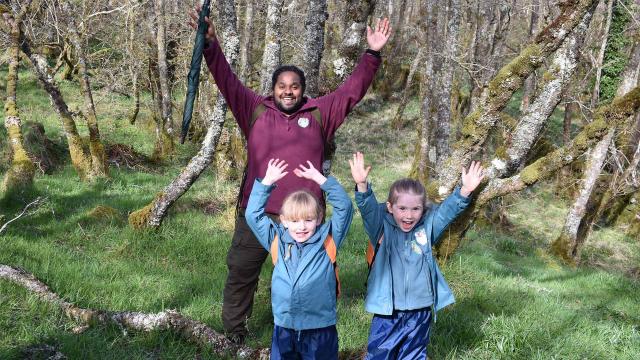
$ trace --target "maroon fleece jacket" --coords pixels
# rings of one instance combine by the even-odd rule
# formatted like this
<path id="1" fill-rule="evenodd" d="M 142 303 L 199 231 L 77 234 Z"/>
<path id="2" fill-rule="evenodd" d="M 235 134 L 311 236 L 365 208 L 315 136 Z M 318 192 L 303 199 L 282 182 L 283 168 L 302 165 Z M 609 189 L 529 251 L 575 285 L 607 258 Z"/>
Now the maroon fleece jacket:
<path id="1" fill-rule="evenodd" d="M 270 197 L 265 210 L 270 213 L 279 214 L 284 198 L 291 192 L 302 189 L 307 189 L 322 201 L 322 192 L 319 186 L 313 181 L 297 177 L 292 170 L 309 160 L 317 170 L 322 168 L 325 140 L 333 137 L 337 129 L 344 121 L 347 115 L 363 97 L 368 89 L 381 62 L 380 58 L 368 53 L 364 54 L 350 76 L 335 91 L 318 98 L 304 98 L 302 107 L 292 115 L 283 114 L 276 106 L 272 96 L 262 96 L 245 87 L 233 72 L 217 40 L 209 43 L 204 52 L 205 59 L 218 87 L 225 99 L 247 141 L 247 177 L 244 184 L 240 206 L 245 209 L 255 179 L 265 175 L 269 159 L 276 158 L 284 160 L 289 164 L 289 174 L 278 182 Z M 267 108 L 257 119 L 250 130 L 249 125 L 255 109 L 261 103 Z M 310 112 L 317 108 L 321 115 L 322 129 Z"/>

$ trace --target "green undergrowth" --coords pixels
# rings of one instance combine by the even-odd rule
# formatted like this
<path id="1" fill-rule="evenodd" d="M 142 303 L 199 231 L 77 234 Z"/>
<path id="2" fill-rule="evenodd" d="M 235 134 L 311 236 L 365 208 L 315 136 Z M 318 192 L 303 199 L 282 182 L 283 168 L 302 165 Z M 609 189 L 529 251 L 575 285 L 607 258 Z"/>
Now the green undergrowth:
<path id="1" fill-rule="evenodd" d="M 111 166 L 111 179 L 89 184 L 81 182 L 72 167 L 67 164 L 49 175 L 37 174 L 33 193 L 0 205 L 0 224 L 19 213 L 26 203 L 38 196 L 47 197 L 43 206 L 11 224 L 0 238 L 0 263 L 22 268 L 32 273 L 63 298 L 81 307 L 114 311 L 135 311 L 154 313 L 172 308 L 221 332 L 222 290 L 227 272 L 225 261 L 233 226 L 233 210 L 238 183 L 218 178 L 213 170 L 206 170 L 193 187 L 175 204 L 159 230 L 136 232 L 127 225 L 127 214 L 148 204 L 177 174 L 197 149 L 196 145 L 178 146 L 177 156 L 148 172 Z M 597 231 L 592 242 L 585 245 L 580 268 L 565 267 L 547 253 L 547 247 L 560 230 L 567 205 L 554 197 L 547 182 L 516 196 L 508 210 L 509 228 L 472 227 L 462 247 L 442 268 L 457 298 L 456 304 L 439 313 L 431 336 L 430 359 L 640 359 L 640 305 L 637 300 L 639 283 L 627 270 L 640 260 L 637 240 L 626 238 L 614 229 Z M 84 330 L 63 315 L 60 309 L 38 299 L 21 287 L 0 279 L 0 359 L 21 359 L 41 344 L 51 345 L 70 359 L 155 359 L 216 358 L 209 349 L 190 344 L 170 331 L 132 332 L 114 326 L 94 325 Z M 396 108 L 373 97 L 366 97 L 337 135 L 338 150 L 333 172 L 351 193 L 352 189 L 347 161 L 354 151 L 362 151 L 373 166 L 371 180 L 381 202 L 393 180 L 407 175 L 416 138 L 419 103 L 413 100 L 405 111 L 406 128 L 395 134 L 386 127 Z M 338 257 L 344 295 L 338 301 L 340 346 L 343 353 L 356 354 L 365 349 L 371 315 L 363 310 L 367 268 L 364 259 L 366 240 L 360 216 L 356 214 L 348 237 Z M 101 134 L 107 143 L 123 143 L 148 156 L 153 152 L 153 131 L 144 112 L 136 125 L 130 126 L 125 116 L 131 104 L 128 99 L 98 94 L 97 100 Z M 32 77 L 25 75 L 20 94 L 32 94 L 18 101 L 23 117 L 43 122 L 49 137 L 62 145 L 60 122 Z M 250 327 L 249 346 L 266 348 L 270 343 L 272 324 L 269 289 L 271 264 L 264 264 Z M 63 83 L 63 90 L 71 98 L 79 98 L 73 84 Z M 82 134 L 86 136 L 86 127 L 78 122 Z"/>

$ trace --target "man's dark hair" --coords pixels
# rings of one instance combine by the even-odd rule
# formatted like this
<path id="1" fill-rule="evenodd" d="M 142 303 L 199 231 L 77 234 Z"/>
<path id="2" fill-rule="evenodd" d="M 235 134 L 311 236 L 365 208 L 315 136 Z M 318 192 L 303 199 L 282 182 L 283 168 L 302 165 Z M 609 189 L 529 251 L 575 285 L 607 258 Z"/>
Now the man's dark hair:
<path id="1" fill-rule="evenodd" d="M 282 65 L 275 70 L 272 75 L 272 90 L 274 90 L 278 79 L 279 75 L 284 72 L 294 72 L 299 76 L 301 84 L 303 95 L 306 87 L 306 80 L 305 76 L 304 71 L 296 66 L 292 65 Z"/>

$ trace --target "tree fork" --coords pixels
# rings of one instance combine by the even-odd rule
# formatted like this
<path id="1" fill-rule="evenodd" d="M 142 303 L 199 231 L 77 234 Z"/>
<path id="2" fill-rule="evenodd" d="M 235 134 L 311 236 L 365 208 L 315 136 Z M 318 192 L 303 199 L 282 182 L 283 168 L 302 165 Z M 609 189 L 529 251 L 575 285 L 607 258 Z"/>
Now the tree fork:
<path id="1" fill-rule="evenodd" d="M 498 117 L 498 112 L 504 108 L 515 91 L 520 88 L 527 77 L 544 62 L 544 59 L 560 47 L 564 40 L 580 22 L 587 11 L 591 11 L 597 4 L 597 0 L 575 0 L 562 3 L 560 15 L 549 25 L 537 35 L 533 43 L 523 49 L 518 56 L 502 68 L 494 78 L 489 82 L 484 95 L 475 111 L 468 115 L 464 121 L 461 140 L 457 142 L 450 156 L 443 163 L 442 169 L 439 171 L 437 180 L 427 187 L 431 197 L 440 198 L 450 193 L 458 180 L 460 166 L 466 166 L 477 153 L 481 150 L 490 130 L 494 125 Z"/>
<path id="2" fill-rule="evenodd" d="M 571 143 L 548 154 L 527 166 L 519 173 L 508 178 L 494 178 L 488 181 L 478 193 L 477 197 L 463 215 L 452 225 L 452 229 L 443 239 L 437 249 L 439 260 L 446 259 L 456 250 L 461 238 L 468 229 L 479 210 L 490 201 L 495 198 L 520 191 L 540 181 L 553 175 L 558 170 L 574 161 L 589 148 L 602 139 L 610 128 L 619 126 L 630 116 L 637 112 L 640 107 L 640 87 L 636 87 L 624 96 L 614 99 L 612 103 L 599 107 L 596 112 L 593 121 L 588 125 L 575 137 Z"/>

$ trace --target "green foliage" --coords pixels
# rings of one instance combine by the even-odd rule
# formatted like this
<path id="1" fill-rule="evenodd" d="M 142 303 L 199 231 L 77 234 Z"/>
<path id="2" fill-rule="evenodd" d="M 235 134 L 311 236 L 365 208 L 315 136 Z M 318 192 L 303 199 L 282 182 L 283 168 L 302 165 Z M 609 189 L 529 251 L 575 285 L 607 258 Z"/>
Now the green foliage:
<path id="1" fill-rule="evenodd" d="M 220 179 L 213 171 L 205 171 L 191 189 L 173 206 L 162 227 L 153 231 L 133 231 L 124 220 L 124 214 L 144 206 L 177 174 L 197 149 L 196 145 L 178 146 L 176 159 L 149 172 L 112 167 L 111 179 L 91 184 L 81 182 L 70 165 L 60 167 L 50 175 L 36 175 L 34 192 L 0 207 L 0 217 L 10 218 L 37 195 L 48 196 L 48 204 L 11 225 L 1 239 L 0 263 L 21 267 L 31 272 L 63 298 L 82 307 L 120 311 L 127 310 L 151 313 L 172 308 L 221 332 L 222 290 L 226 274 L 225 256 L 230 243 L 238 183 Z M 428 353 L 434 359 L 527 359 L 640 358 L 638 283 L 610 264 L 637 264 L 640 260 L 639 245 L 615 232 L 596 232 L 595 242 L 585 244 L 585 262 L 610 270 L 564 267 L 545 252 L 561 224 L 566 207 L 541 186 L 524 192 L 507 212 L 513 227 L 507 234 L 478 226 L 467 234 L 470 241 L 442 268 L 457 298 L 457 303 L 439 314 Z M 22 359 L 26 349 L 41 344 L 50 344 L 71 359 L 155 358 L 172 359 L 197 358 L 216 359 L 210 350 L 187 343 L 170 331 L 126 332 L 112 326 L 94 326 L 76 334 L 77 324 L 67 319 L 60 310 L 39 300 L 20 287 L 0 279 L 0 359 Z M 384 200 L 391 182 L 409 172 L 420 103 L 414 99 L 406 108 L 407 127 L 399 133 L 387 130 L 395 109 L 372 96 L 365 99 L 337 134 L 338 149 L 332 171 L 349 192 L 353 188 L 347 161 L 354 151 L 362 151 L 373 168 L 370 178 L 380 201 Z M 338 258 L 344 294 L 338 301 L 340 346 L 343 353 L 359 353 L 366 345 L 371 314 L 364 312 L 366 236 L 358 213 Z M 132 103 L 122 97 L 97 93 L 101 131 L 106 143 L 125 143 L 148 155 L 153 152 L 153 128 L 147 128 L 144 121 L 129 126 L 126 115 Z M 262 271 L 250 327 L 249 346 L 269 346 L 272 328 L 269 285 L 271 265 L 267 262 Z M 52 112 L 45 95 L 32 85 L 33 78 L 25 76 L 26 91 L 35 95 L 18 101 L 24 118 L 41 120 L 50 137 L 61 143 L 60 121 Z M 603 246 L 614 258 L 593 256 Z M 76 89 L 66 86 L 70 99 L 78 99 Z M 81 133 L 86 136 L 86 128 L 79 122 Z M 117 221 L 106 219 L 113 214 Z"/>
<path id="2" fill-rule="evenodd" d="M 620 77 L 628 61 L 627 48 L 631 41 L 625 34 L 625 30 L 631 19 L 631 15 L 628 9 L 631 4 L 630 0 L 618 0 L 613 8 L 613 13 L 604 56 L 599 97 L 601 101 L 609 101 L 614 98 L 620 81 Z"/>

